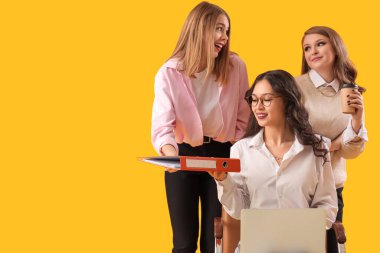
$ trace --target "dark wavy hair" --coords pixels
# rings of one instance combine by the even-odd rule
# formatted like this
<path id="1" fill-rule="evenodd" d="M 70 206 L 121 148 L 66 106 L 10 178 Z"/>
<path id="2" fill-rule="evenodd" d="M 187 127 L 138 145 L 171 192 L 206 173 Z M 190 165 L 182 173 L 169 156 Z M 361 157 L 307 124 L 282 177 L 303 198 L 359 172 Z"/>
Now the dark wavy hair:
<path id="1" fill-rule="evenodd" d="M 322 146 L 322 137 L 319 138 L 313 134 L 312 128 L 309 122 L 309 115 L 305 107 L 303 106 L 301 94 L 292 75 L 283 70 L 272 70 L 258 75 L 252 86 L 248 89 L 245 96 L 247 98 L 252 95 L 253 90 L 258 82 L 263 80 L 267 80 L 276 94 L 280 95 L 283 99 L 285 104 L 285 115 L 287 124 L 294 132 L 297 138 L 302 145 L 311 145 L 315 156 L 324 158 L 323 159 L 325 163 L 327 160 L 326 155 L 329 151 Z M 262 128 L 257 121 L 252 110 L 251 111 L 249 121 L 244 138 L 256 135 Z"/>

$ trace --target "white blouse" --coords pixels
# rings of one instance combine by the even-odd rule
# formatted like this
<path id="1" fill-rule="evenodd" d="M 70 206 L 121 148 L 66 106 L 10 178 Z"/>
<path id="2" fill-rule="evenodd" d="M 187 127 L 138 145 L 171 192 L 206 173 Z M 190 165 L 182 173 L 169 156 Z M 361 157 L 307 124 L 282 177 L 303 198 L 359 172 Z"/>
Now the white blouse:
<path id="1" fill-rule="evenodd" d="M 203 132 L 204 136 L 212 137 L 216 137 L 219 133 L 222 128 L 223 124 L 222 119 L 221 109 L 219 105 L 219 84 L 213 80 L 214 76 L 205 79 L 206 71 L 203 71 L 195 74 L 195 78 L 191 78 L 192 86 L 196 101 L 197 108 L 201 119 Z"/>
<path id="2" fill-rule="evenodd" d="M 281 165 L 279 166 L 272 155 L 267 148 L 263 139 L 263 129 L 257 135 L 240 140 L 232 146 L 231 153 L 231 158 L 239 158 L 241 163 L 241 172 L 237 173 L 229 173 L 224 181 L 217 181 L 218 197 L 220 201 L 229 215 L 236 219 L 240 219 L 240 213 L 242 209 L 251 208 L 265 209 L 286 208 L 322 208 L 326 210 L 326 227 L 330 228 L 335 220 L 337 212 L 337 198 L 335 184 L 329 156 L 327 155 L 328 162 L 323 163 L 323 158 L 315 156 L 311 146 L 304 146 L 296 138 L 290 149 L 285 153 Z"/>

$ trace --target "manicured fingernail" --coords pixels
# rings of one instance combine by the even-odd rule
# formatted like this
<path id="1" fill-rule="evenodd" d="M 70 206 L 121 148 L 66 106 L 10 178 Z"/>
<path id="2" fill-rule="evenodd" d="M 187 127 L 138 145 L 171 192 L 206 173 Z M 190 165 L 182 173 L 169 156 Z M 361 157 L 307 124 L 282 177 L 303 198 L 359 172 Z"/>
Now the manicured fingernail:
<path id="1" fill-rule="evenodd" d="M 347 95 L 348 98 L 350 95 Z"/>

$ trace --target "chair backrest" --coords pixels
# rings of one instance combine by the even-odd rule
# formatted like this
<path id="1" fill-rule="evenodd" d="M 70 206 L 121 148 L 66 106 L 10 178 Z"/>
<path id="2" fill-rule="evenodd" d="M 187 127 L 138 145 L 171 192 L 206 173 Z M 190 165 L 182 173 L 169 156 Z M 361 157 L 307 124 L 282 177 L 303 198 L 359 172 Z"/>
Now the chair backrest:
<path id="1" fill-rule="evenodd" d="M 311 208 L 306 209 L 273 209 L 269 210 L 259 209 L 248 209 L 242 210 L 241 217 L 241 232 L 240 253 L 325 253 L 326 223 L 326 215 L 324 209 Z"/>

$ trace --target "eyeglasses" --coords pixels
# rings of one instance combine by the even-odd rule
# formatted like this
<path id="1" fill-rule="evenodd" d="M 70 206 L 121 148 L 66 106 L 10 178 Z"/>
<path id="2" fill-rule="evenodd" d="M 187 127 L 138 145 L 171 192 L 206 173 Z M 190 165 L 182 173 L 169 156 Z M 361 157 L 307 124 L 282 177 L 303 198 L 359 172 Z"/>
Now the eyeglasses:
<path id="1" fill-rule="evenodd" d="M 259 99 L 256 95 L 251 94 L 253 95 L 248 96 L 244 98 L 248 103 L 251 106 L 257 106 L 259 102 L 260 101 L 263 106 L 268 107 L 270 106 L 273 99 L 275 98 L 282 97 L 280 96 L 275 96 L 271 94 L 266 94 L 262 95 Z"/>

